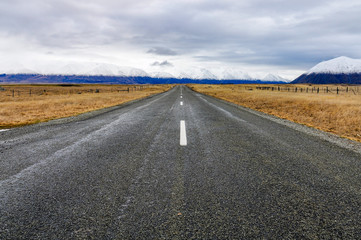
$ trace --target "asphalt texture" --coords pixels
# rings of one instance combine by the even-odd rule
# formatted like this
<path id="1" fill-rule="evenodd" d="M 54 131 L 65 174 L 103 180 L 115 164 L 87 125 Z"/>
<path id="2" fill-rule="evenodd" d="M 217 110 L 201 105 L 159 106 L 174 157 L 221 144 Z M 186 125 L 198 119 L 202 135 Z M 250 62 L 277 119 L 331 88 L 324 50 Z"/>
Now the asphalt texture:
<path id="1" fill-rule="evenodd" d="M 169 91 L 137 102 L 70 118 L 0 132 L 0 239 L 361 239 L 361 154 L 353 151 L 321 138 L 266 118 L 252 112 L 192 91 L 184 86 L 177 86 Z M 187 146 L 180 146 L 180 120 L 185 120 Z"/>

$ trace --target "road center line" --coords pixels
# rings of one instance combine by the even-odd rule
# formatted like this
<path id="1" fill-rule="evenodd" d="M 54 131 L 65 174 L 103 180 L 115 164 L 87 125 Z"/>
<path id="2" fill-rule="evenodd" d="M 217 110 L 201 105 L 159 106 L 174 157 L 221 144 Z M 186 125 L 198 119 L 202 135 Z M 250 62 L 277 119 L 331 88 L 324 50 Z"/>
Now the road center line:
<path id="1" fill-rule="evenodd" d="M 185 122 L 186 121 L 182 120 L 180 122 L 180 146 L 187 146 L 187 140 L 186 133 Z"/>
<path id="2" fill-rule="evenodd" d="M 180 98 L 183 98 L 183 96 L 180 96 Z"/>
<path id="3" fill-rule="evenodd" d="M 181 101 L 180 103 L 181 107 L 183 105 L 183 101 Z"/>

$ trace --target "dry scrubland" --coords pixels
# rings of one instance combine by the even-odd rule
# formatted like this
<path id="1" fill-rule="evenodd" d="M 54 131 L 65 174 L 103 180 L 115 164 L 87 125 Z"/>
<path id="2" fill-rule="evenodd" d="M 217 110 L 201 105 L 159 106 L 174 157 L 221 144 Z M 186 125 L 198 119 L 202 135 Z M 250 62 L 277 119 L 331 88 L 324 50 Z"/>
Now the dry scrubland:
<path id="1" fill-rule="evenodd" d="M 172 87 L 171 85 L 128 86 L 124 85 L 3 85 L 0 88 L 0 128 L 6 128 L 46 121 L 53 119 L 67 117 L 102 108 L 118 105 L 122 103 L 141 98 L 154 94 L 166 91 Z"/>
<path id="2" fill-rule="evenodd" d="M 255 85 L 189 85 L 193 90 L 250 108 L 313 127 L 345 137 L 354 140 L 361 141 L 361 87 L 353 86 L 339 86 L 331 85 L 327 86 L 321 85 Z M 337 95 L 337 88 L 339 91 Z"/>

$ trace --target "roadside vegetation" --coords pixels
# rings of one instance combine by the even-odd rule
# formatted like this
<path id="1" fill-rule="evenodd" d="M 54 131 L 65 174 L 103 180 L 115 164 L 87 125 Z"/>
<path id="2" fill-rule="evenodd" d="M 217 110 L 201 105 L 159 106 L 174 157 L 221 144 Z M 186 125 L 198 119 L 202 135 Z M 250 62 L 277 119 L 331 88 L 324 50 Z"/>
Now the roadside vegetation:
<path id="1" fill-rule="evenodd" d="M 273 115 L 322 130 L 336 134 L 340 136 L 361 142 L 361 87 L 355 86 L 315 85 L 258 85 L 188 85 L 194 90 L 209 95 L 259 111 Z"/>
<path id="2" fill-rule="evenodd" d="M 131 85 L 82 85 L 63 84 L 59 85 L 2 85 L 0 88 L 0 128 L 8 128 L 42 122 L 54 119 L 72 116 L 86 112 L 117 105 L 130 101 L 146 97 L 158 93 L 166 91 L 172 87 L 172 85 L 143 85 L 139 86 Z"/>

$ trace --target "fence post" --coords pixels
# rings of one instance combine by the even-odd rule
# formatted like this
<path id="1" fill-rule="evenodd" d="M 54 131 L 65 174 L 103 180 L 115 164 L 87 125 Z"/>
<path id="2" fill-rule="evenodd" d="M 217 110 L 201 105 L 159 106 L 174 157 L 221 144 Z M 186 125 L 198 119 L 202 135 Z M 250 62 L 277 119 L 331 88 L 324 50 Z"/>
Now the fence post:
<path id="1" fill-rule="evenodd" d="M 14 97 L 14 88 L 12 91 L 12 97 Z"/>
<path id="2" fill-rule="evenodd" d="M 337 96 L 339 93 L 339 88 L 337 86 Z"/>

